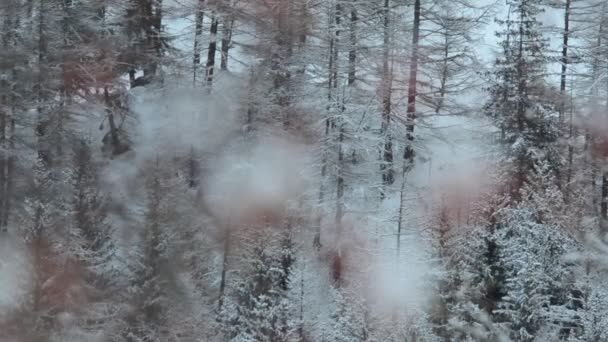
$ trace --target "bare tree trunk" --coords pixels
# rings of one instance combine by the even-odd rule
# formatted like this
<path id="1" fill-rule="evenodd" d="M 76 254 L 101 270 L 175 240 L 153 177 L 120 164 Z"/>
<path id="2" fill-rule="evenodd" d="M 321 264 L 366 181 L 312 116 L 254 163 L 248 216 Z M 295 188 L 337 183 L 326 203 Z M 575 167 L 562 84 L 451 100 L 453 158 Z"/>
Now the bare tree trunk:
<path id="1" fill-rule="evenodd" d="M 9 151 L 7 144 L 6 134 L 8 114 L 7 111 L 10 106 L 8 102 L 10 92 L 11 93 L 9 85 L 7 80 L 2 79 L 0 82 L 0 162 L 0 232 L 6 232 L 7 228 L 4 224 L 3 218 L 6 210 L 7 193 L 6 188 L 8 181 L 6 173 L 7 159 Z M 11 18 L 8 12 L 4 20 L 2 43 L 3 48 L 7 50 L 10 49 L 10 34 L 12 27 Z"/>
<path id="2" fill-rule="evenodd" d="M 215 58 L 217 47 L 217 39 L 218 21 L 215 12 L 212 17 L 212 21 L 210 29 L 210 37 L 206 67 L 206 80 L 209 93 L 212 87 L 213 80 L 214 74 Z"/>
<path id="3" fill-rule="evenodd" d="M 414 154 L 412 143 L 414 139 L 414 131 L 416 114 L 417 83 L 419 39 L 420 23 L 421 7 L 420 0 L 415 0 L 413 36 L 412 41 L 412 55 L 410 64 L 410 68 L 408 86 L 408 95 L 406 123 L 406 138 L 407 140 L 404 155 L 404 160 L 407 160 L 409 165 L 406 167 L 410 168 L 413 166 Z"/>
<path id="4" fill-rule="evenodd" d="M 414 22 L 412 38 L 412 52 L 408 85 L 408 95 L 406 123 L 406 144 L 403 157 L 404 161 L 402 176 L 402 184 L 400 204 L 400 215 L 397 236 L 397 253 L 400 254 L 401 226 L 401 217 L 403 213 L 405 185 L 407 175 L 413 167 L 415 154 L 413 146 L 415 122 L 416 115 L 417 81 L 418 59 L 420 23 L 421 11 L 421 0 L 415 0 L 414 7 Z"/>
<path id="5" fill-rule="evenodd" d="M 400 189 L 400 201 L 398 213 L 397 242 L 397 256 L 401 255 L 400 254 L 401 242 L 401 236 L 403 224 L 404 215 L 405 211 L 405 199 L 406 181 L 406 177 L 407 173 L 405 172 L 406 166 L 407 161 L 404 160 L 404 163 L 402 175 L 402 181 Z"/>
<path id="6" fill-rule="evenodd" d="M 340 28 L 341 22 L 341 14 L 342 10 L 341 5 L 337 2 L 335 9 L 335 24 L 334 28 L 335 30 L 333 39 L 330 43 L 331 47 L 333 47 L 330 52 L 333 57 L 332 69 L 332 74 L 331 79 L 334 83 L 330 85 L 335 91 L 338 87 L 338 64 L 340 37 L 341 32 Z"/>
<path id="7" fill-rule="evenodd" d="M 11 69 L 10 78 L 12 86 L 8 80 L 0 80 L 0 147 L 2 150 L 0 160 L 0 232 L 7 232 L 12 195 L 13 183 L 13 174 L 15 159 L 15 118 L 17 98 L 16 99 L 17 76 L 16 67 L 14 64 Z M 16 42 L 15 37 L 12 33 L 17 31 L 19 27 L 19 11 L 12 11 L 8 10 L 6 14 L 4 30 L 2 40 L 2 46 L 7 50 L 12 48 Z"/>
<path id="8" fill-rule="evenodd" d="M 201 61 L 201 52 L 200 54 L 202 36 L 203 30 L 204 8 L 205 0 L 199 0 L 196 13 L 195 24 L 195 32 L 193 52 L 193 85 L 196 85 L 196 79 L 199 65 Z"/>
<path id="9" fill-rule="evenodd" d="M 343 211 L 344 203 L 343 205 L 344 187 L 344 177 L 343 172 L 344 156 L 343 145 L 345 132 L 344 129 L 344 123 L 341 122 L 339 125 L 338 148 L 338 161 L 336 179 L 336 213 L 335 218 L 336 226 L 338 230 L 338 237 L 340 236 L 342 225 L 341 223 L 343 215 Z"/>
<path id="10" fill-rule="evenodd" d="M 389 63 L 390 55 L 390 0 L 385 0 L 384 5 L 384 14 L 383 63 L 383 82 L 382 86 L 383 106 L 383 117 L 381 129 L 381 133 L 384 137 L 384 145 L 382 151 L 382 158 L 381 169 L 383 185 L 392 185 L 394 182 L 393 157 L 392 138 L 390 131 L 390 127 L 392 106 L 392 77 Z M 381 197 L 384 198 L 384 190 L 381 190 Z"/>
<path id="11" fill-rule="evenodd" d="M 562 66 L 562 70 L 560 79 L 559 90 L 562 96 L 562 100 L 563 100 L 566 95 L 566 74 L 568 70 L 568 39 L 570 35 L 570 10 L 571 0 L 566 0 L 566 7 L 564 13 L 564 31 L 562 45 L 562 58 L 561 62 Z M 560 109 L 560 113 L 563 117 L 564 111 L 565 103 L 562 102 Z"/>
<path id="12" fill-rule="evenodd" d="M 439 94 L 440 96 L 437 104 L 435 109 L 435 113 L 439 114 L 442 108 L 444 103 L 447 90 L 447 81 L 449 74 L 449 36 L 448 27 L 444 33 L 444 53 L 443 58 L 444 56 L 441 73 Z"/>
<path id="13" fill-rule="evenodd" d="M 157 35 L 155 31 L 156 24 L 154 16 L 154 10 L 152 2 L 156 0 L 139 0 L 135 2 L 137 7 L 138 15 L 142 17 L 138 23 L 142 28 L 145 33 L 146 44 L 146 48 L 154 52 L 158 46 L 156 41 Z M 157 69 L 157 62 L 156 58 L 151 58 L 146 54 L 145 63 L 143 67 L 144 78 L 149 82 L 155 77 Z"/>
<path id="14" fill-rule="evenodd" d="M 335 28 L 335 23 L 340 21 L 336 17 L 335 22 L 330 20 L 329 29 L 330 33 L 329 48 L 328 75 L 328 81 L 327 85 L 328 89 L 327 97 L 328 103 L 328 115 L 325 121 L 325 137 L 327 140 L 330 136 L 330 132 L 335 125 L 334 120 L 331 116 L 332 115 L 331 111 L 335 87 L 337 87 L 337 51 L 336 42 L 340 31 L 332 32 Z M 323 150 L 323 155 L 321 169 L 321 182 L 319 192 L 318 202 L 319 210 L 323 207 L 323 203 L 325 194 L 325 186 L 324 182 L 327 174 L 327 167 L 328 159 L 327 152 Z M 317 217 L 316 230 L 314 235 L 313 244 L 318 250 L 321 246 L 321 233 L 322 213 L 319 213 Z"/>
<path id="15" fill-rule="evenodd" d="M 8 85 L 6 81 L 2 80 L 0 83 L 0 157 L 0 232 L 6 232 L 7 228 L 4 224 L 4 219 L 6 208 L 6 203 L 8 195 L 6 189 L 8 182 L 6 173 L 7 159 L 9 151 L 7 144 L 6 134 L 7 124 L 7 113 L 4 109 L 9 107 L 7 102 L 8 96 L 7 94 L 8 90 Z"/>
<path id="16" fill-rule="evenodd" d="M 607 230 L 608 216 L 608 172 L 603 170 L 602 175 L 601 196 L 600 214 L 602 221 L 601 227 L 604 234 Z"/>
<path id="17" fill-rule="evenodd" d="M 349 56 L 348 79 L 348 85 L 353 85 L 356 80 L 356 74 L 357 52 L 357 31 L 358 15 L 356 5 L 358 0 L 353 0 L 351 6 L 352 6 L 350 16 L 350 45 Z"/>
<path id="18" fill-rule="evenodd" d="M 344 124 L 341 119 L 339 125 L 338 148 L 338 161 L 336 179 L 336 209 L 335 222 L 338 230 L 337 233 L 338 239 L 341 232 L 341 222 L 343 214 L 343 204 L 344 184 L 343 171 L 344 153 L 343 149 L 344 133 Z M 339 2 L 336 5 L 335 21 L 336 25 L 334 52 L 334 83 L 333 87 L 336 91 L 338 87 L 338 72 L 337 63 L 339 56 L 339 42 L 341 31 L 340 29 L 342 12 L 342 7 Z M 344 106 L 336 97 L 336 106 L 340 106 L 340 112 L 344 112 Z"/>
<path id="19" fill-rule="evenodd" d="M 321 247 L 321 235 L 322 213 L 320 212 L 323 205 L 324 198 L 325 192 L 325 188 L 324 184 L 327 171 L 327 155 L 326 151 L 322 151 L 323 155 L 321 163 L 321 180 L 319 192 L 318 201 L 319 212 L 317 215 L 317 221 L 315 225 L 315 232 L 313 240 L 313 246 L 318 249 Z M 329 137 L 331 122 L 329 116 L 325 121 L 325 138 Z M 329 96 L 331 99 L 331 87 L 329 90 Z M 331 62 L 330 63 L 330 70 L 331 68 Z M 332 58 L 330 57 L 330 62 Z"/>
<path id="20" fill-rule="evenodd" d="M 113 110 L 114 105 L 111 101 L 109 92 L 108 87 L 104 87 L 104 94 L 106 117 L 108 119 L 109 129 L 108 135 L 104 138 L 104 143 L 109 143 L 111 150 L 111 156 L 115 156 L 126 152 L 129 148 L 127 144 L 121 142 L 119 131 L 119 127 L 116 126 L 115 118 Z"/>
<path id="21" fill-rule="evenodd" d="M 197 188 L 200 182 L 200 167 L 196 152 L 195 151 L 194 146 L 191 146 L 189 155 L 187 163 L 188 173 L 188 186 L 191 188 Z"/>
<path id="22" fill-rule="evenodd" d="M 223 24 L 223 29 L 221 45 L 221 67 L 220 65 L 221 70 L 228 70 L 228 63 L 229 51 L 231 47 L 233 30 L 235 20 L 233 15 L 229 15 L 228 17 L 224 19 Z"/>
<path id="23" fill-rule="evenodd" d="M 249 82 L 247 103 L 247 107 L 245 133 L 249 134 L 256 129 L 254 124 L 257 114 L 257 105 L 255 93 L 254 88 L 255 90 L 254 84 L 257 80 L 256 81 L 256 76 L 255 69 L 251 68 L 248 82 Z"/>
<path id="24" fill-rule="evenodd" d="M 561 63 L 560 88 L 560 92 L 561 96 L 559 112 L 561 123 L 565 119 L 566 97 L 567 75 L 567 70 L 569 61 L 568 54 L 568 44 L 570 32 L 569 26 L 570 24 L 570 16 L 571 0 L 566 0 L 565 6 L 563 40 Z M 572 120 L 572 112 L 571 112 L 569 125 L 568 148 L 568 155 L 567 160 L 568 164 L 566 172 L 566 181 L 563 185 L 565 199 L 568 200 L 570 191 L 570 184 L 573 170 L 572 167 L 574 150 L 573 146 L 574 134 L 574 130 Z"/>
<path id="25" fill-rule="evenodd" d="M 225 293 L 226 280 L 226 276 L 228 265 L 228 258 L 230 251 L 230 244 L 231 234 L 229 229 L 227 229 L 226 232 L 223 249 L 222 268 L 221 272 L 220 285 L 218 299 L 218 315 L 221 311 L 223 306 Z"/>
<path id="26" fill-rule="evenodd" d="M 48 43 L 46 18 L 47 8 L 45 5 L 45 0 L 40 0 L 38 12 L 38 44 L 37 49 L 38 54 L 37 58 L 38 72 L 36 83 L 37 112 L 38 116 L 36 129 L 38 158 L 45 166 L 49 166 L 51 162 L 51 157 L 48 144 L 47 131 L 47 122 L 46 113 L 44 109 L 45 103 L 48 98 L 44 83 L 47 75 L 47 62 L 48 58 L 47 53 Z"/>
<path id="27" fill-rule="evenodd" d="M 299 321 L 298 333 L 299 341 L 301 342 L 305 341 L 304 334 L 304 299 L 305 295 L 304 286 L 304 269 L 303 267 L 301 272 L 300 291 L 300 300 L 299 317 L 300 323 Z"/>
<path id="28" fill-rule="evenodd" d="M 569 61 L 568 56 L 568 44 L 570 32 L 569 31 L 570 12 L 571 0 L 566 0 L 565 6 L 564 21 L 564 26 L 562 48 L 561 64 L 560 87 L 561 100 L 560 107 L 560 120 L 564 120 L 563 119 L 565 108 L 566 87 L 567 69 Z"/>
<path id="29" fill-rule="evenodd" d="M 155 76 L 159 76 L 160 81 L 162 82 L 162 66 L 163 48 L 162 25 L 162 0 L 155 0 L 155 8 L 153 24 L 154 28 L 154 45 L 156 56 L 155 67 Z M 161 65 L 161 68 L 158 67 Z M 160 75 L 156 75 L 157 73 Z"/>
<path id="30" fill-rule="evenodd" d="M 13 88 L 10 103 L 11 101 L 11 113 L 9 121 L 8 157 L 6 167 L 6 184 L 4 192 L 4 207 L 1 227 L 4 227 L 5 231 L 8 224 L 11 205 L 11 201 L 13 193 L 13 180 L 15 160 L 15 123 L 16 103 L 15 92 Z M 13 74 L 13 79 L 16 79 L 16 73 L 13 68 L 12 76 Z"/>
<path id="31" fill-rule="evenodd" d="M 598 168 L 597 162 L 590 152 L 587 152 L 590 168 L 590 185 L 593 192 L 592 201 L 593 214 L 597 214 L 598 196 L 597 186 Z M 593 55 L 592 76 L 592 84 L 591 91 L 595 101 L 599 100 L 600 93 L 599 80 L 601 76 L 602 69 L 600 57 L 598 53 Z M 600 50 L 602 46 L 603 40 L 602 42 L 604 27 L 604 22 L 603 17 L 605 13 L 607 5 L 606 5 L 605 1 L 601 8 L 601 15 L 598 28 L 595 49 Z M 586 149 L 589 150 L 592 148 L 595 140 L 594 134 L 588 128 L 585 135 Z"/>

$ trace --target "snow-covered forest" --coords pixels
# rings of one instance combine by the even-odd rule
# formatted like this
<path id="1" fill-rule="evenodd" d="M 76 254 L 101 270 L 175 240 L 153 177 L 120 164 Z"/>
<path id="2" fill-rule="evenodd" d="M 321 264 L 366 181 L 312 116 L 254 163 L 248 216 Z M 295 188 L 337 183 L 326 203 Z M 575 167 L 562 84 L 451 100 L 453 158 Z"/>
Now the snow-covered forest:
<path id="1" fill-rule="evenodd" d="M 0 0 L 0 342 L 233 342 L 608 341 L 608 0 Z"/>

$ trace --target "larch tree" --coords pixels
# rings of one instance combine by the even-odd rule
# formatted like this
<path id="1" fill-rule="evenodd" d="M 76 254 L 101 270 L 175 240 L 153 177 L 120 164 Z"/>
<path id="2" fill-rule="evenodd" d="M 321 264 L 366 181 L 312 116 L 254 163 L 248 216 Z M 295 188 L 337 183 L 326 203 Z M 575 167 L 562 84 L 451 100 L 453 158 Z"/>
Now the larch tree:
<path id="1" fill-rule="evenodd" d="M 418 79 L 420 32 L 422 8 L 421 7 L 421 0 L 415 0 L 413 9 L 414 13 L 412 35 L 412 49 L 409 61 L 409 74 L 407 82 L 408 87 L 407 96 L 407 108 L 405 122 L 405 136 L 406 140 L 403 155 L 402 177 L 401 182 L 399 212 L 398 216 L 397 239 L 397 253 L 400 253 L 402 227 L 405 207 L 406 185 L 406 177 L 413 167 L 415 159 L 414 140 L 414 132 L 417 114 L 416 109 L 416 103 L 418 96 Z"/>

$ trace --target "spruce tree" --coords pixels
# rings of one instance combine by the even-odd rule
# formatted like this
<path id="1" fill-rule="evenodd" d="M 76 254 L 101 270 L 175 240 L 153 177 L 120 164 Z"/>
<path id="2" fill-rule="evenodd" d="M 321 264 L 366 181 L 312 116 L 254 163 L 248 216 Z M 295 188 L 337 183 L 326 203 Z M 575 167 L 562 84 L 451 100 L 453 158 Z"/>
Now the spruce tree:
<path id="1" fill-rule="evenodd" d="M 293 253 L 288 246 L 278 247 L 275 241 L 263 239 L 255 244 L 248 258 L 248 272 L 236 284 L 233 295 L 222 311 L 222 328 L 228 341 L 240 342 L 251 341 L 286 341 L 294 332 L 295 326 L 290 318 L 290 304 L 287 299 L 287 294 L 290 285 L 291 267 L 293 260 Z"/>
<path id="2" fill-rule="evenodd" d="M 547 161 L 551 163 L 552 171 L 559 172 L 560 161 L 555 146 L 559 135 L 558 124 L 559 115 L 544 95 L 546 91 L 543 81 L 545 74 L 546 61 L 545 56 L 546 42 L 541 33 L 541 25 L 537 17 L 543 12 L 541 0 L 508 0 L 510 11 L 507 20 L 496 20 L 504 29 L 496 34 L 502 39 L 500 44 L 504 54 L 496 60 L 493 76 L 493 83 L 489 89 L 490 99 L 485 108 L 487 114 L 494 119 L 501 132 L 501 139 L 505 147 L 512 180 L 511 194 L 515 199 L 519 198 L 519 191 L 530 175 L 538 171 L 539 165 Z"/>

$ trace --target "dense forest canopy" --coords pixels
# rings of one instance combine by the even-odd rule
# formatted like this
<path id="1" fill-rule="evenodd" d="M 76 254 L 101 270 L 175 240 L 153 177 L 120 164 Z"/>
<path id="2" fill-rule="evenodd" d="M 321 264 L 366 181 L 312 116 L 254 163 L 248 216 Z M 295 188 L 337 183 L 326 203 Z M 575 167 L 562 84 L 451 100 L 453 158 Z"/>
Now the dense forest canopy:
<path id="1" fill-rule="evenodd" d="M 1 0 L 0 5 L 0 341 L 36 342 L 321 341 L 608 341 L 608 0 Z"/>

